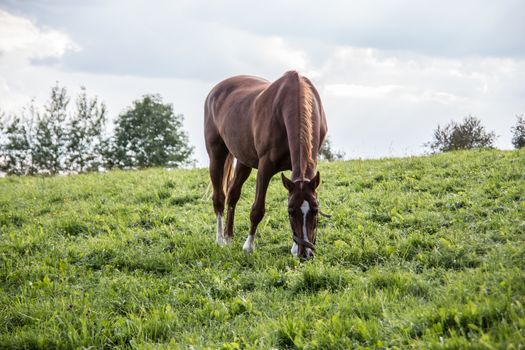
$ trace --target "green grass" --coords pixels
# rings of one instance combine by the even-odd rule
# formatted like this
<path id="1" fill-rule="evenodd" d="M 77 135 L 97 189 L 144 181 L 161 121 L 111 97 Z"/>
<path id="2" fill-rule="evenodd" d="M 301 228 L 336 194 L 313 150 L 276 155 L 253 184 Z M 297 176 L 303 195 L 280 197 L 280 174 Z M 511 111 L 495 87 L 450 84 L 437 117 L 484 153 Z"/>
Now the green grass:
<path id="1" fill-rule="evenodd" d="M 259 226 L 256 253 L 245 257 L 241 247 L 249 227 L 249 211 L 254 194 L 254 175 L 247 182 L 237 209 L 236 236 L 233 246 L 222 248 L 214 244 L 215 221 L 210 200 L 205 196 L 209 178 L 206 169 L 168 171 L 161 169 L 54 177 L 11 177 L 0 179 L 0 348 L 183 348 L 264 349 L 273 348 L 326 349 L 370 348 L 522 349 L 525 341 L 525 152 L 486 150 L 412 158 L 320 163 L 322 181 L 319 194 L 322 209 L 334 215 L 320 222 L 317 253 L 314 261 L 302 263 L 290 256 L 291 234 L 287 218 L 286 193 L 277 176 L 272 180 L 267 199 L 267 214 Z"/>

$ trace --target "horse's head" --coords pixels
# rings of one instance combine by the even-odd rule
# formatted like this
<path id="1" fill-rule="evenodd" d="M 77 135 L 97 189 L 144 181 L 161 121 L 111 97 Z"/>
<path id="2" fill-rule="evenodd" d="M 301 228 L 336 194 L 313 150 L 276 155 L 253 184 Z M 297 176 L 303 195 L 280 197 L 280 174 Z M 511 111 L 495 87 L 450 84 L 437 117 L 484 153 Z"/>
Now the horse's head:
<path id="1" fill-rule="evenodd" d="M 288 210 L 290 222 L 293 234 L 293 238 L 294 242 L 291 250 L 292 254 L 299 257 L 308 259 L 314 256 L 316 237 L 316 230 L 318 221 L 319 209 L 316 193 L 316 189 L 320 182 L 320 175 L 318 171 L 314 178 L 310 180 L 298 181 L 292 181 L 281 174 L 284 187 L 288 190 Z"/>

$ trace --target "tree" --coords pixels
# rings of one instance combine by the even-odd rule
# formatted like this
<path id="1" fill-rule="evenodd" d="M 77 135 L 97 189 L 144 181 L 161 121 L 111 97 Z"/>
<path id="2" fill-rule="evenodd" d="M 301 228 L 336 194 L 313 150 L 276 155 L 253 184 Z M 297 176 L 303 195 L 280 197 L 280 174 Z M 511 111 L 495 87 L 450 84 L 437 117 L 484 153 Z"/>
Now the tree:
<path id="1" fill-rule="evenodd" d="M 50 100 L 44 108 L 44 112 L 40 113 L 36 113 L 36 130 L 34 147 L 32 147 L 32 155 L 34 163 L 40 172 L 46 172 L 50 174 L 56 174 L 65 169 L 65 149 L 67 141 L 67 133 L 65 129 L 65 121 L 67 117 L 67 109 L 70 99 L 67 94 L 67 90 L 57 84 L 51 90 Z"/>
<path id="2" fill-rule="evenodd" d="M 525 146 L 525 119 L 523 115 L 517 115 L 517 120 L 516 124 L 511 128 L 512 135 L 513 133 L 512 143 L 516 149 L 517 149 L 521 148 Z"/>
<path id="3" fill-rule="evenodd" d="M 36 110 L 33 101 L 29 107 L 23 109 L 21 115 L 11 115 L 7 116 L 3 112 L 1 117 L 0 126 L 1 135 L 0 140 L 0 171 L 3 171 L 10 175 L 29 175 L 37 173 L 38 169 L 34 163 L 32 150 L 35 140 L 34 138 L 35 130 L 34 116 L 36 115 Z"/>
<path id="4" fill-rule="evenodd" d="M 72 115 L 68 110 L 70 99 L 65 88 L 61 87 L 57 84 L 51 90 L 50 100 L 42 109 L 37 108 L 34 102 L 19 115 L 12 115 L 9 121 L 3 116 L 4 121 L 0 127 L 2 134 L 0 138 L 0 170 L 4 171 L 9 174 L 18 175 L 41 173 L 56 174 L 62 171 L 82 171 L 96 170 L 103 161 L 102 148 L 102 133 L 106 120 L 106 110 L 104 104 L 98 102 L 97 98 L 89 99 L 83 87 L 76 101 L 76 110 Z"/>
<path id="5" fill-rule="evenodd" d="M 326 137 L 322 144 L 320 149 L 319 152 L 319 158 L 322 160 L 332 161 L 336 160 L 340 160 L 344 158 L 345 154 L 342 150 L 334 151 L 332 149 L 332 145 L 331 141 L 329 137 Z"/>
<path id="6" fill-rule="evenodd" d="M 193 148 L 189 146 L 187 134 L 183 130 L 183 116 L 174 113 L 172 104 L 164 104 L 159 95 L 146 95 L 140 100 L 134 101 L 133 106 L 120 115 L 116 122 L 115 132 L 112 141 L 105 144 L 105 154 L 109 156 L 108 167 L 115 166 L 127 168 L 138 167 L 161 166 L 165 165 L 177 167 L 183 165 L 190 164 Z"/>
<path id="7" fill-rule="evenodd" d="M 103 141 L 102 135 L 106 120 L 106 107 L 104 103 L 100 103 L 96 97 L 91 99 L 87 98 L 86 89 L 82 86 L 81 91 L 76 100 L 76 113 L 67 121 L 66 154 L 66 165 L 68 170 L 82 172 L 93 170 L 98 170 L 99 166 L 104 163 L 102 151 Z"/>
<path id="8" fill-rule="evenodd" d="M 19 118 L 15 118 L 6 126 L 2 125 L 3 137 L 2 152 L 0 170 L 4 171 L 9 174 L 20 175 L 27 173 L 27 162 L 28 156 L 27 152 L 29 148 L 26 136 L 26 130 Z"/>
<path id="9" fill-rule="evenodd" d="M 438 126 L 434 133 L 434 139 L 426 144 L 433 152 L 443 152 L 476 148 L 489 148 L 493 147 L 496 136 L 494 132 L 487 132 L 479 119 L 478 119 L 470 115 L 465 117 L 462 123 L 458 123 L 453 121 L 448 124 L 444 127 Z"/>

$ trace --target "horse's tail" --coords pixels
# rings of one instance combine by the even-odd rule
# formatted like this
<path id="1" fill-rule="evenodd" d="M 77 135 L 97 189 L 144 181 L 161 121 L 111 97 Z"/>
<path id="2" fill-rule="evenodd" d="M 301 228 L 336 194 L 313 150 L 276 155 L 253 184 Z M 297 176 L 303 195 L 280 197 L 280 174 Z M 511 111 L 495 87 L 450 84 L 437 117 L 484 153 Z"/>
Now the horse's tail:
<path id="1" fill-rule="evenodd" d="M 232 180 L 234 176 L 234 171 L 235 167 L 234 162 L 234 158 L 233 154 L 229 153 L 225 161 L 224 167 L 223 178 L 223 190 L 225 194 L 226 198 L 226 204 L 227 202 L 228 190 L 230 186 Z"/>

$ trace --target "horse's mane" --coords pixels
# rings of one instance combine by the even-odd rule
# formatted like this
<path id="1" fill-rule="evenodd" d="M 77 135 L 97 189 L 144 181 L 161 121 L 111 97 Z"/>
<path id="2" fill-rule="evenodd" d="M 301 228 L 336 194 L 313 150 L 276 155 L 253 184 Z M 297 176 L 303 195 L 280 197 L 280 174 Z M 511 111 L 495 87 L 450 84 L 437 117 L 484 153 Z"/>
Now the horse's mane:
<path id="1" fill-rule="evenodd" d="M 306 79 L 299 75 L 299 98 L 298 102 L 299 108 L 299 127 L 300 153 L 300 172 L 301 180 L 305 180 L 306 171 L 309 165 L 314 165 L 314 161 L 312 157 L 312 121 L 313 99 L 313 94 L 310 85 L 306 80 Z"/>

